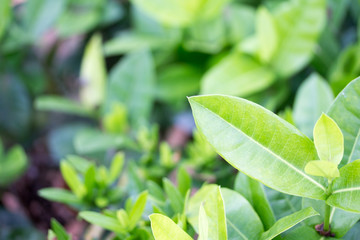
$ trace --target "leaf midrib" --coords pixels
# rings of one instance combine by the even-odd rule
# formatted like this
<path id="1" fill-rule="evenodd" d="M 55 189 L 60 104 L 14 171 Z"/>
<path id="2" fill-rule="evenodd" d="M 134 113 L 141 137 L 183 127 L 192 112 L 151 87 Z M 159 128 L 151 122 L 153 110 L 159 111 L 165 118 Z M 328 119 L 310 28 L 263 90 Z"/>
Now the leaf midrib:
<path id="1" fill-rule="evenodd" d="M 277 159 L 278 159 L 283 163 L 288 166 L 296 172 L 303 176 L 303 177 L 317 186 L 325 192 L 326 191 L 325 187 L 307 175 L 299 169 L 294 166 L 281 157 L 264 146 L 260 143 L 256 141 L 229 122 L 227 121 L 219 115 L 214 112 L 208 108 L 201 104 L 195 101 L 194 102 L 213 114 L 213 115 L 217 117 L 229 125 L 234 129 L 245 136 L 251 141 L 272 155 Z"/>

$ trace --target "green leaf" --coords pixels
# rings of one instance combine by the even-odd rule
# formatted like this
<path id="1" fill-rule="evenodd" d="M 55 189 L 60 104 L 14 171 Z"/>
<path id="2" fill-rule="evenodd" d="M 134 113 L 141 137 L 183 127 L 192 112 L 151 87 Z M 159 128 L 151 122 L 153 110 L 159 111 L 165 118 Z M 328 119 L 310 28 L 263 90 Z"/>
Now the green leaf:
<path id="1" fill-rule="evenodd" d="M 74 155 L 69 155 L 67 156 L 66 157 L 66 161 L 72 165 L 76 170 L 77 171 L 83 174 L 84 174 L 87 172 L 88 168 L 94 165 L 90 160 Z"/>
<path id="2" fill-rule="evenodd" d="M 4 186 L 14 181 L 18 178 L 24 173 L 27 168 L 28 164 L 28 160 L 25 152 L 22 147 L 18 146 L 14 146 L 8 151 L 6 155 L 0 156 L 0 186 Z M 0 143 L 1 147 L 2 147 L 1 141 Z"/>
<path id="3" fill-rule="evenodd" d="M 228 239 L 227 234 L 227 224 L 226 219 L 224 202 L 220 189 L 220 187 L 217 187 L 215 194 L 210 194 L 207 199 L 205 199 L 204 207 L 206 214 L 208 218 L 209 232 L 208 231 L 209 239 L 212 240 L 221 240 Z"/>
<path id="4" fill-rule="evenodd" d="M 125 156 L 123 152 L 119 152 L 117 153 L 116 153 L 112 160 L 112 162 L 109 171 L 110 171 L 109 182 L 111 183 L 115 181 L 119 176 L 123 168 L 124 163 L 125 159 Z"/>
<path id="5" fill-rule="evenodd" d="M 226 216 L 227 230 L 228 240 L 236 240 L 259 239 L 264 230 L 261 220 L 251 205 L 243 196 L 236 192 L 225 188 L 222 188 L 221 190 L 224 201 Z"/>
<path id="6" fill-rule="evenodd" d="M 71 237 L 56 219 L 51 219 L 51 225 L 52 229 L 56 236 L 57 240 L 69 240 L 73 239 Z"/>
<path id="7" fill-rule="evenodd" d="M 191 190 L 192 181 L 191 177 L 186 170 L 185 167 L 182 166 L 178 168 L 177 177 L 178 188 L 181 194 L 185 197 L 188 191 Z"/>
<path id="8" fill-rule="evenodd" d="M 244 173 L 253 178 L 276 190 L 293 195 L 321 199 L 326 199 L 324 180 L 308 176 L 303 169 L 308 162 L 316 158 L 316 151 L 312 141 L 298 131 L 294 126 L 267 110 L 258 105 L 243 99 L 233 97 L 218 95 L 192 97 L 189 99 L 195 120 L 198 128 L 207 139 L 217 152 L 233 166 Z"/>
<path id="9" fill-rule="evenodd" d="M 58 202 L 69 204 L 81 204 L 81 200 L 75 195 L 67 190 L 55 188 L 45 188 L 43 189 L 42 189 L 38 192 L 39 196 L 40 196 L 48 200 Z"/>
<path id="10" fill-rule="evenodd" d="M 4 0 L 0 2 L 0 41 L 4 34 L 10 21 L 12 16 L 11 7 L 11 0 Z"/>
<path id="11" fill-rule="evenodd" d="M 259 47 L 259 56 L 262 62 L 268 63 L 271 59 L 276 51 L 278 47 L 279 38 L 275 23 L 274 18 L 268 10 L 264 7 L 260 7 L 257 11 L 256 20 L 256 28 Z"/>
<path id="12" fill-rule="evenodd" d="M 35 104 L 35 108 L 38 110 L 47 111 L 51 111 L 67 113 L 82 116 L 89 117 L 93 117 L 94 113 L 90 110 L 81 105 L 74 101 L 70 100 L 69 99 L 57 96 L 41 96 L 37 98 L 36 99 Z"/>
<path id="13" fill-rule="evenodd" d="M 295 229 L 291 229 L 291 230 L 284 233 L 280 239 L 283 240 L 297 240 L 301 239 L 312 240 L 329 240 L 334 238 L 328 238 L 322 237 L 318 234 L 314 228 L 306 225 L 303 226 L 297 227 Z"/>
<path id="14" fill-rule="evenodd" d="M 102 51 L 102 40 L 100 35 L 94 35 L 90 40 L 85 49 L 85 51 L 81 65 L 81 74 L 80 72 L 81 82 L 80 99 L 83 105 L 90 109 L 92 109 L 99 105 L 103 102 L 105 96 L 105 92 L 106 70 L 105 63 Z"/>
<path id="15" fill-rule="evenodd" d="M 140 52 L 135 52 L 128 55 L 117 64 L 110 73 L 109 80 L 104 108 L 105 113 L 109 112 L 114 103 L 119 102 L 125 105 L 129 112 L 129 116 L 131 123 L 138 127 L 149 121 L 149 119 L 153 103 L 155 78 L 154 66 L 151 54 L 147 51 L 138 51 Z M 141 68 L 141 71 L 137 70 Z"/>
<path id="16" fill-rule="evenodd" d="M 118 233 L 124 233 L 124 230 L 121 225 L 116 218 L 110 217 L 99 213 L 88 211 L 83 211 L 79 213 L 79 216 L 86 221 L 92 224 L 97 225 L 105 229 Z"/>
<path id="17" fill-rule="evenodd" d="M 346 165 L 340 169 L 340 177 L 335 179 L 332 187 L 333 191 L 329 198 L 326 201 L 326 203 L 334 207 L 337 207 L 344 210 L 354 212 L 360 213 L 360 159 L 357 160 Z"/>
<path id="18" fill-rule="evenodd" d="M 318 37 L 323 28 L 326 16 L 326 7 L 325 0 L 299 0 L 297 1 L 287 1 L 282 3 L 274 14 L 275 24 L 279 35 L 278 42 L 278 46 L 280 46 L 274 54 L 270 63 L 277 73 L 282 77 L 287 77 L 300 70 L 311 60 L 312 54 L 316 46 Z"/>
<path id="19" fill-rule="evenodd" d="M 82 198 L 86 195 L 86 189 L 84 185 L 80 180 L 74 168 L 68 163 L 64 161 L 63 160 L 60 164 L 60 169 L 63 177 L 65 181 L 70 188 L 77 197 L 81 199 Z"/>
<path id="20" fill-rule="evenodd" d="M 360 111 L 360 78 L 357 78 L 350 83 L 336 98 L 327 113 L 337 124 L 340 128 L 344 137 L 344 155 L 343 159 L 342 164 L 346 164 L 360 158 L 360 117 L 358 114 Z"/>
<path id="21" fill-rule="evenodd" d="M 164 189 L 167 195 L 170 200 L 170 204 L 175 213 L 182 213 L 184 208 L 184 201 L 183 197 L 179 191 L 171 182 L 171 181 L 165 178 L 164 177 L 163 182 Z"/>
<path id="22" fill-rule="evenodd" d="M 128 127 L 127 114 L 128 116 L 126 107 L 122 104 L 118 102 L 117 102 L 113 104 L 112 109 L 109 113 L 104 116 L 103 121 L 103 125 L 106 132 L 116 134 L 116 133 L 120 134 L 125 132 L 125 131 Z"/>
<path id="23" fill-rule="evenodd" d="M 316 123 L 322 113 L 327 111 L 332 102 L 334 98 L 333 94 L 331 89 L 325 80 L 319 75 L 314 73 L 309 76 L 300 86 L 298 90 L 296 95 L 294 104 L 293 115 L 294 121 L 297 127 L 306 135 L 311 138 L 313 137 L 313 130 Z"/>
<path id="24" fill-rule="evenodd" d="M 275 81 L 275 76 L 270 69 L 262 65 L 254 59 L 241 53 L 234 52 L 230 54 L 213 67 L 206 73 L 201 82 L 201 94 L 217 93 L 233 95 L 244 97 L 265 89 L 271 85 Z"/>
<path id="25" fill-rule="evenodd" d="M 269 229 L 276 221 L 275 217 L 268 200 L 266 196 L 262 185 L 257 181 L 249 177 L 244 174 L 239 172 L 235 180 L 235 184 L 234 189 L 247 199 L 251 205 L 252 205 L 259 216 L 264 226 L 265 230 Z"/>
<path id="26" fill-rule="evenodd" d="M 199 240 L 208 240 L 209 226 L 206 213 L 204 208 L 203 205 L 203 204 L 200 205 L 199 216 Z"/>
<path id="27" fill-rule="evenodd" d="M 166 216 L 159 214 L 154 213 L 156 214 L 152 214 L 149 216 L 151 223 L 151 229 L 152 229 L 155 240 L 192 240 L 192 238 L 177 225 L 169 218 Z"/>
<path id="28" fill-rule="evenodd" d="M 90 167 L 88 167 L 84 175 L 84 184 L 86 188 L 88 197 L 89 196 L 91 196 L 94 189 L 94 186 L 96 182 L 96 169 L 94 164 L 91 164 Z"/>
<path id="29" fill-rule="evenodd" d="M 320 158 L 320 160 L 327 161 L 331 162 L 337 165 L 341 162 L 343 156 L 344 150 L 344 138 L 340 129 L 334 120 L 333 120 L 325 114 L 323 113 L 315 125 L 314 130 L 314 140 L 315 146 L 317 150 L 318 155 Z"/>
<path id="30" fill-rule="evenodd" d="M 308 162 L 304 169 L 306 173 L 313 176 L 317 176 L 324 177 L 328 179 L 333 179 L 339 177 L 340 175 L 337 164 L 335 164 L 335 163 L 323 160 L 314 160 L 316 161 L 312 161 Z"/>
<path id="31" fill-rule="evenodd" d="M 297 212 L 283 218 L 279 220 L 267 231 L 263 233 L 260 239 L 261 240 L 268 240 L 272 239 L 283 232 L 284 232 L 297 224 L 302 221 L 310 217 L 315 216 L 320 214 L 313 209 L 314 208 L 308 207 L 310 208 L 303 209 Z"/>
<path id="32" fill-rule="evenodd" d="M 133 229 L 137 224 L 139 220 L 140 220 L 146 205 L 146 204 L 148 193 L 147 191 L 143 192 L 138 196 L 138 197 L 136 201 L 132 207 L 131 211 L 128 213 L 129 217 L 129 225 L 130 229 Z"/>

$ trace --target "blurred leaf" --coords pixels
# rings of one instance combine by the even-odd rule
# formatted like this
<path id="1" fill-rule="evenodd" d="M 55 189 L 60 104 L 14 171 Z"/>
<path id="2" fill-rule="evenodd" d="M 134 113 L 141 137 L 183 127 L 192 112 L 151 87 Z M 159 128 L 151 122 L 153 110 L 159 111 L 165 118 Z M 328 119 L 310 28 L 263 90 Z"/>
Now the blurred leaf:
<path id="1" fill-rule="evenodd" d="M 340 165 L 344 165 L 353 161 L 360 158 L 360 117 L 357 113 L 360 112 L 360 78 L 359 78 L 352 81 L 337 97 L 327 112 L 328 116 L 332 118 L 337 124 L 340 128 L 344 137 L 344 154 L 343 159 Z"/>
<path id="2" fill-rule="evenodd" d="M 109 78 L 109 83 L 107 89 L 106 99 L 104 107 L 105 113 L 110 111 L 112 105 L 117 102 L 123 103 L 128 108 L 130 120 L 133 125 L 134 126 L 138 127 L 149 121 L 149 119 L 153 103 L 153 91 L 155 80 L 155 75 L 153 62 L 150 52 L 145 51 L 131 53 L 127 56 L 116 65 L 111 72 Z"/>
<path id="3" fill-rule="evenodd" d="M 314 210 L 314 209 L 310 207 L 305 209 L 304 209 L 294 213 L 279 220 L 267 231 L 263 233 L 260 239 L 263 240 L 268 240 L 272 239 L 281 233 L 296 225 L 298 223 L 310 217 L 315 216 L 320 214 Z"/>
<path id="4" fill-rule="evenodd" d="M 296 240 L 300 239 L 313 240 L 321 240 L 325 238 L 320 236 L 313 227 L 308 226 L 304 225 L 304 226 L 297 227 L 288 231 L 287 231 L 283 234 L 282 234 L 281 240 Z M 334 239 L 332 238 L 326 238 L 326 239 L 327 240 Z"/>
<path id="5" fill-rule="evenodd" d="M 248 56 L 237 53 L 231 53 L 208 71 L 203 78 L 201 84 L 201 93 L 204 94 L 216 93 L 240 96 L 244 97 L 265 89 L 273 83 L 275 79 L 274 74 L 267 67 L 263 66 L 255 60 Z"/>
<path id="6" fill-rule="evenodd" d="M 132 207 L 131 211 L 128 213 L 129 217 L 129 225 L 130 229 L 134 229 L 137 224 L 139 220 L 140 220 L 146 205 L 148 193 L 147 191 L 143 192 L 142 192 L 138 197 L 136 201 Z"/>
<path id="7" fill-rule="evenodd" d="M 66 4 L 67 0 L 59 0 L 55 1 L 49 0 L 34 0 L 30 1 L 26 1 L 25 5 L 24 20 L 25 25 L 27 30 L 33 39 L 36 40 L 42 36 L 45 32 L 47 30 L 52 26 L 65 9 Z"/>
<path id="8" fill-rule="evenodd" d="M 357 240 L 358 237 L 360 233 L 360 222 L 358 222 L 344 237 L 343 239 L 346 240 Z"/>
<path id="9" fill-rule="evenodd" d="M 99 105 L 103 102 L 105 96 L 105 92 L 106 70 L 105 63 L 102 51 L 102 40 L 100 35 L 94 35 L 90 40 L 85 49 L 85 50 L 81 65 L 81 72 L 80 74 L 81 82 L 80 99 L 83 105 L 91 109 Z"/>
<path id="10" fill-rule="evenodd" d="M 119 152 L 117 153 L 116 153 L 112 160 L 112 162 L 109 170 L 110 175 L 109 176 L 110 182 L 114 182 L 119 176 L 123 168 L 124 162 L 125 160 L 125 156 L 123 152 Z"/>
<path id="11" fill-rule="evenodd" d="M 41 96 L 37 98 L 36 99 L 35 104 L 35 108 L 38 110 L 47 111 L 51 111 L 67 113 L 86 117 L 93 117 L 94 113 L 90 110 L 88 109 L 76 102 L 63 97 L 55 96 Z"/>
<path id="12" fill-rule="evenodd" d="M 39 196 L 51 201 L 64 203 L 69 204 L 81 204 L 81 200 L 76 196 L 74 194 L 67 190 L 56 188 L 44 188 L 39 191 L 38 192 Z"/>
<path id="13" fill-rule="evenodd" d="M 0 77 L 1 78 L 0 83 L 0 128 L 2 131 L 15 136 L 20 137 L 25 135 L 30 122 L 31 112 L 30 97 L 27 90 L 22 83 L 22 82 L 15 78 L 15 76 L 6 74 L 2 74 Z"/>
<path id="14" fill-rule="evenodd" d="M 170 201 L 170 204 L 175 213 L 182 213 L 184 209 L 184 201 L 183 197 L 179 191 L 171 182 L 171 181 L 165 178 L 163 180 L 163 184 L 165 192 Z"/>
<path id="15" fill-rule="evenodd" d="M 106 151 L 110 149 L 114 149 L 126 146 L 129 147 L 133 147 L 133 142 L 124 135 L 118 135 L 105 133 L 97 129 L 93 128 L 84 128 L 76 134 L 74 141 L 74 145 L 77 153 L 82 154 L 86 154 L 99 152 Z"/>
<path id="16" fill-rule="evenodd" d="M 69 240 L 73 239 L 71 237 L 56 219 L 52 218 L 54 219 L 51 219 L 51 225 L 52 229 L 55 234 L 57 238 L 57 240 Z"/>
<path id="17" fill-rule="evenodd" d="M 82 198 L 86 195 L 87 191 L 84 185 L 79 178 L 75 170 L 70 164 L 65 161 L 62 161 L 60 164 L 60 169 L 63 177 L 65 181 L 72 191 L 77 197 L 81 199 Z"/>
<path id="18" fill-rule="evenodd" d="M 333 94 L 330 87 L 321 76 L 314 73 L 307 78 L 300 86 L 297 92 L 294 104 L 293 116 L 296 126 L 305 134 L 310 138 L 314 137 L 313 136 L 313 129 L 318 119 L 322 113 L 327 111 L 332 102 L 334 98 Z"/>
<path id="19" fill-rule="evenodd" d="M 236 177 L 234 189 L 247 199 L 259 216 L 264 226 L 265 230 L 269 229 L 276 221 L 274 214 L 272 210 L 269 202 L 266 196 L 262 184 L 257 181 L 249 177 L 244 174 L 239 172 Z"/>
<path id="20" fill-rule="evenodd" d="M 286 78 L 302 69 L 309 61 L 316 46 L 317 40 L 324 26 L 326 14 L 326 9 L 325 0 L 301 0 L 299 1 L 287 1 L 282 3 L 274 14 L 274 17 L 277 30 L 279 34 L 278 42 L 279 46 L 271 59 L 270 64 L 280 76 Z"/>
<path id="21" fill-rule="evenodd" d="M 335 121 L 323 113 L 319 119 L 316 123 L 314 129 L 314 143 L 320 160 L 327 161 L 331 162 L 337 165 L 341 162 L 343 156 L 344 150 L 344 139 L 341 131 Z"/>
<path id="22" fill-rule="evenodd" d="M 151 227 L 155 240 L 192 240 L 192 238 L 184 231 L 169 218 L 166 216 L 160 214 L 154 213 L 149 216 L 151 223 Z"/>
<path id="23" fill-rule="evenodd" d="M 186 96 L 194 94 L 198 92 L 200 86 L 201 72 L 196 68 L 190 65 L 184 64 L 176 64 L 168 66 L 159 72 L 159 75 L 157 81 L 156 96 L 161 100 L 169 103 L 186 102 Z"/>
<path id="24" fill-rule="evenodd" d="M 225 23 L 223 19 L 219 17 L 211 20 L 201 22 L 197 22 L 188 27 L 185 31 L 184 48 L 189 51 L 196 51 L 211 54 L 219 53 L 225 45 L 226 41 L 226 34 Z"/>
<path id="25" fill-rule="evenodd" d="M 204 208 L 203 205 L 203 204 L 200 205 L 199 214 L 199 240 L 208 240 L 209 226 L 206 213 Z"/>
<path id="26" fill-rule="evenodd" d="M 23 149 L 19 146 L 16 146 L 12 148 L 5 154 L 7 155 L 0 155 L 0 186 L 4 186 L 14 181 L 22 175 L 25 171 L 28 165 L 28 160 L 26 154 Z M 0 144 L 1 146 L 1 141 Z"/>
<path id="27" fill-rule="evenodd" d="M 76 153 L 74 145 L 74 140 L 77 133 L 88 127 L 88 126 L 81 123 L 72 123 L 70 124 L 58 127 L 52 130 L 49 134 L 47 138 L 47 143 L 50 153 L 51 157 L 57 162 L 61 161 L 60 160 L 68 155 Z"/>
<path id="28" fill-rule="evenodd" d="M 11 4 L 11 0 L 2 0 L 0 3 L 0 41 L 4 34 L 11 19 L 12 15 Z"/>
<path id="29" fill-rule="evenodd" d="M 191 190 L 192 182 L 191 176 L 188 173 L 184 167 L 180 166 L 177 171 L 177 178 L 178 188 L 181 194 L 185 197 L 188 191 Z"/>
<path id="30" fill-rule="evenodd" d="M 104 130 L 110 133 L 119 133 L 119 134 L 123 133 L 127 130 L 128 126 L 127 116 L 128 118 L 128 116 L 126 107 L 122 104 L 118 102 L 117 102 L 113 104 L 111 112 L 110 112 L 104 116 L 103 121 Z"/>
<path id="31" fill-rule="evenodd" d="M 97 225 L 105 229 L 112 231 L 116 233 L 123 233 L 124 231 L 121 224 L 118 221 L 118 220 L 112 217 L 106 216 L 102 214 L 94 212 L 87 211 L 83 211 L 79 213 L 79 216 L 86 221 L 92 224 Z"/>
<path id="32" fill-rule="evenodd" d="M 337 94 L 354 79 L 360 75 L 360 43 L 350 46 L 343 50 L 336 63 L 330 73 L 330 82 L 334 92 Z"/>
<path id="33" fill-rule="evenodd" d="M 338 33 L 346 17 L 347 11 L 350 5 L 351 1 L 352 0 L 345 0 L 341 1 L 333 0 L 328 0 L 327 3 L 329 9 L 331 13 L 330 17 L 328 20 L 328 24 L 333 33 Z"/>
<path id="34" fill-rule="evenodd" d="M 243 196 L 236 192 L 222 187 L 221 191 L 223 196 L 225 206 L 227 227 L 228 240 L 251 239 L 259 239 L 264 230 L 261 220 L 251 205 Z"/>
<path id="35" fill-rule="evenodd" d="M 257 11 L 256 18 L 256 27 L 257 35 L 259 46 L 259 50 L 258 54 L 262 62 L 268 63 L 271 59 L 277 50 L 279 46 L 279 35 L 277 31 L 277 27 L 274 18 L 268 10 L 264 7 L 260 7 Z"/>

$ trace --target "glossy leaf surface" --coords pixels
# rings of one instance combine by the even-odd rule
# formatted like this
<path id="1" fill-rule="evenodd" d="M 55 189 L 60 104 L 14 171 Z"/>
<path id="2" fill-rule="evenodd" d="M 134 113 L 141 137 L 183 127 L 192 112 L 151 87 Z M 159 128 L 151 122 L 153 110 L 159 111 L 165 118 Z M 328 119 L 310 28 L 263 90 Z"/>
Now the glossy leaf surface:
<path id="1" fill-rule="evenodd" d="M 325 199 L 325 188 L 323 180 L 308 176 L 303 169 L 308 162 L 316 158 L 316 152 L 313 143 L 290 124 L 269 111 L 260 106 L 246 100 L 233 97 L 218 95 L 203 96 L 193 97 L 189 99 L 197 126 L 217 152 L 233 166 L 248 175 L 262 182 L 266 185 L 276 190 L 289 194 L 319 199 Z"/>
<path id="2" fill-rule="evenodd" d="M 152 229 L 155 240 L 192 240 L 192 238 L 177 225 L 169 218 L 166 216 L 159 214 L 154 213 L 156 214 L 152 214 L 149 216 L 151 223 L 151 229 Z"/>
<path id="3" fill-rule="evenodd" d="M 279 220 L 267 231 L 263 233 L 260 239 L 263 240 L 268 240 L 272 239 L 281 233 L 289 229 L 297 224 L 302 221 L 310 217 L 314 216 L 319 215 L 313 208 L 309 207 L 309 208 L 304 209 L 294 213 Z"/>

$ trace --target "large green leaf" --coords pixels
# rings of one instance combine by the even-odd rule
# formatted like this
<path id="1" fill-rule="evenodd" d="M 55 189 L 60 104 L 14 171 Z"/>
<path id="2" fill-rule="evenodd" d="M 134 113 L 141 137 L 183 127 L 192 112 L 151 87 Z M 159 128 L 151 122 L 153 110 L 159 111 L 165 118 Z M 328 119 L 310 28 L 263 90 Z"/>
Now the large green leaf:
<path id="1" fill-rule="evenodd" d="M 125 104 L 128 110 L 130 119 L 132 123 L 138 126 L 147 122 L 150 115 L 153 102 L 155 77 L 154 66 L 152 58 L 150 53 L 146 51 L 141 51 L 139 52 L 135 52 L 128 55 L 115 66 L 110 74 L 108 87 L 107 88 L 106 101 L 104 107 L 105 113 L 110 111 L 114 103 L 119 102 Z"/>
<path id="2" fill-rule="evenodd" d="M 321 76 L 317 74 L 312 74 L 301 84 L 298 90 L 296 95 L 294 104 L 293 115 L 294 121 L 297 127 L 305 134 L 312 139 L 313 133 L 313 129 L 316 122 L 322 113 L 327 111 L 332 102 L 334 98 L 331 88 L 329 86 Z"/>
<path id="3" fill-rule="evenodd" d="M 258 105 L 243 99 L 220 95 L 195 96 L 189 99 L 195 120 L 198 128 L 220 155 L 224 157 L 231 165 L 253 178 L 276 190 L 293 195 L 319 199 L 326 199 L 324 180 L 309 176 L 303 172 L 306 163 L 316 158 L 316 151 L 312 141 L 298 131 L 294 126 L 267 110 Z"/>
<path id="4" fill-rule="evenodd" d="M 360 114 L 360 78 L 357 78 L 350 83 L 337 97 L 329 109 L 327 113 L 337 124 L 340 128 L 344 137 L 344 156 L 341 164 L 346 164 L 360 158 Z"/>
<path id="5" fill-rule="evenodd" d="M 259 216 L 264 226 L 265 230 L 269 229 L 276 221 L 275 217 L 268 200 L 266 196 L 262 184 L 257 181 L 249 177 L 242 173 L 238 173 L 237 177 L 236 177 L 234 189 L 243 195 L 250 203 L 252 205 Z"/>
<path id="6" fill-rule="evenodd" d="M 347 211 L 355 212 L 360 213 L 360 159 L 357 160 L 346 165 L 340 169 L 340 177 L 335 179 L 333 182 L 333 192 L 330 196 L 326 201 L 326 203 L 332 206 L 340 208 Z"/>
<path id="7" fill-rule="evenodd" d="M 236 52 L 234 52 L 227 56 L 207 72 L 203 78 L 201 84 L 201 92 L 204 94 L 216 93 L 234 95 L 244 97 L 262 90 L 270 86 L 275 81 L 275 77 L 268 67 L 262 65 L 254 59 L 249 56 Z"/>
<path id="8" fill-rule="evenodd" d="M 261 221 L 259 217 L 250 204 L 242 195 L 234 191 L 222 187 L 221 191 L 224 200 L 226 215 L 227 230 L 228 236 L 228 240 L 236 240 L 259 239 L 263 231 L 263 226 Z"/>
<path id="9" fill-rule="evenodd" d="M 310 207 L 305 209 L 304 209 L 294 213 L 279 220 L 267 231 L 263 233 L 260 239 L 263 240 L 268 240 L 272 239 L 278 235 L 294 226 L 300 222 L 310 217 L 315 216 L 320 214 L 314 210 L 314 209 Z"/>
<path id="10" fill-rule="evenodd" d="M 326 15 L 326 7 L 325 0 L 294 0 L 284 2 L 277 10 L 274 14 L 275 24 L 279 35 L 278 42 L 279 46 L 270 61 L 270 63 L 278 74 L 283 77 L 287 77 L 303 68 L 311 58 L 313 52 L 317 42 L 317 39 L 322 30 Z"/>
<path id="11" fill-rule="evenodd" d="M 156 214 L 151 214 L 149 217 L 151 222 L 151 226 L 155 240 L 192 240 L 192 238 L 177 225 L 169 218 L 166 216 L 159 214 L 154 213 Z"/>
<path id="12" fill-rule="evenodd" d="M 102 51 L 102 40 L 100 35 L 94 35 L 89 42 L 86 47 L 81 66 L 81 74 L 80 72 L 81 82 L 80 99 L 83 104 L 84 105 L 89 108 L 94 108 L 103 102 L 105 95 L 105 91 L 106 69 L 104 59 Z"/>
<path id="13" fill-rule="evenodd" d="M 265 189 L 266 191 L 267 198 L 268 198 L 273 211 L 275 216 L 277 220 L 281 218 L 289 215 L 293 213 L 302 209 L 301 202 L 302 198 L 300 197 L 290 195 L 282 193 L 266 187 Z"/>

